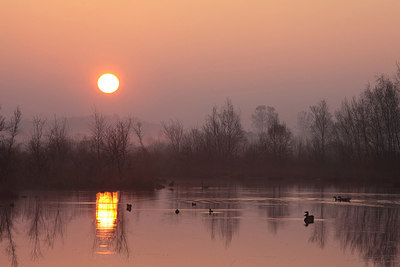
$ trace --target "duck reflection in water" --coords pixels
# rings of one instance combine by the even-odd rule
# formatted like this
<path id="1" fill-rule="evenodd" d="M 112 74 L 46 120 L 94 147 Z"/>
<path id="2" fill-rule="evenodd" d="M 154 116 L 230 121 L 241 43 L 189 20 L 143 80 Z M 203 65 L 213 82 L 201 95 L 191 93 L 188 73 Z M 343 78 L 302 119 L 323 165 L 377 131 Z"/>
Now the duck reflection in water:
<path id="1" fill-rule="evenodd" d="M 313 215 L 309 215 L 309 212 L 307 211 L 305 211 L 305 215 L 303 216 L 305 216 L 304 220 L 305 224 L 305 226 L 309 226 L 307 225 L 310 224 L 314 223 L 314 217 Z"/>

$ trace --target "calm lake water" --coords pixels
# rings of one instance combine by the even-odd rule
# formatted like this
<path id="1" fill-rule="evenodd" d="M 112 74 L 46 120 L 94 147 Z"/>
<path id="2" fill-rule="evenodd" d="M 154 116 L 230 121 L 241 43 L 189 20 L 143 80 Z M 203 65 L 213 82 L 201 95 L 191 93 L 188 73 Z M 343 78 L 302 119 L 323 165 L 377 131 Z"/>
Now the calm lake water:
<path id="1" fill-rule="evenodd" d="M 12 207 L 4 202 L 1 207 L 0 266 L 97 266 L 367 266 L 400 266 L 398 255 L 400 242 L 400 194 L 360 188 L 306 188 L 281 186 L 277 187 L 212 187 L 205 189 L 198 187 L 177 187 L 146 193 L 119 192 L 28 192 L 20 195 Z M 304 226 L 304 210 L 315 216 L 315 223 Z M 333 195 L 352 196 L 351 202 L 334 202 Z M 131 213 L 127 209 L 127 202 L 132 204 Z M 209 214 L 210 207 L 214 213 Z M 177 207 L 180 212 L 175 214 Z"/>

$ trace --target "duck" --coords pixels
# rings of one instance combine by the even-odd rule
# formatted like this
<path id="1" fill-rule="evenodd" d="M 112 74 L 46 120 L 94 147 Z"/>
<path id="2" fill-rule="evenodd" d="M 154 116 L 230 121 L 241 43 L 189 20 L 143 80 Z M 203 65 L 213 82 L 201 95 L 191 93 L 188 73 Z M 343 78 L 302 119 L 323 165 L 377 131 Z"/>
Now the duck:
<path id="1" fill-rule="evenodd" d="M 305 211 L 305 215 L 303 216 L 305 216 L 304 221 L 306 225 L 307 227 L 308 225 L 309 224 L 314 223 L 314 217 L 313 215 L 309 215 L 309 212 L 307 211 Z"/>
<path id="2" fill-rule="evenodd" d="M 176 209 L 175 212 L 175 214 L 179 214 L 180 213 L 179 209 Z"/>
<path id="3" fill-rule="evenodd" d="M 339 201 L 348 202 L 350 202 L 351 198 L 349 197 L 344 197 L 338 196 Z"/>
<path id="4" fill-rule="evenodd" d="M 349 197 L 334 196 L 335 202 L 337 201 L 342 202 L 350 202 L 351 198 Z"/>
<path id="5" fill-rule="evenodd" d="M 209 215 L 210 215 L 214 212 L 213 211 L 210 207 L 209 211 Z"/>
<path id="6" fill-rule="evenodd" d="M 132 204 L 127 204 L 127 211 L 131 212 L 132 206 Z"/>

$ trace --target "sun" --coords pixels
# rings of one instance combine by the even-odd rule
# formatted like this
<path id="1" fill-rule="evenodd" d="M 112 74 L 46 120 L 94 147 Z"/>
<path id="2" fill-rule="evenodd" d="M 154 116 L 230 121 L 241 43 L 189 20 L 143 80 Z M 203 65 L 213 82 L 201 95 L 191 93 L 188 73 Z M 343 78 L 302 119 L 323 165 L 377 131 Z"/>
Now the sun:
<path id="1" fill-rule="evenodd" d="M 117 77 L 113 74 L 108 73 L 101 75 L 98 80 L 98 86 L 101 91 L 108 94 L 115 92 L 118 89 L 119 85 L 119 81 Z"/>

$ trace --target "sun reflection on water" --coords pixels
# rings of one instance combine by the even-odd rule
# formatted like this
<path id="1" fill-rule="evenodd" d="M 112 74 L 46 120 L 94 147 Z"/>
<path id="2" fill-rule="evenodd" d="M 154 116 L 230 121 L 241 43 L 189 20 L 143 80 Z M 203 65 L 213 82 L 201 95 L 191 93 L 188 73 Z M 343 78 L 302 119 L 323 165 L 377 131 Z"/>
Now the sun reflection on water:
<path id="1" fill-rule="evenodd" d="M 96 253 L 99 254 L 116 254 L 112 250 L 111 246 L 113 238 L 114 238 L 117 224 L 118 211 L 119 193 L 117 192 L 106 192 L 102 193 L 100 192 L 96 194 L 96 242 L 97 246 Z"/>

